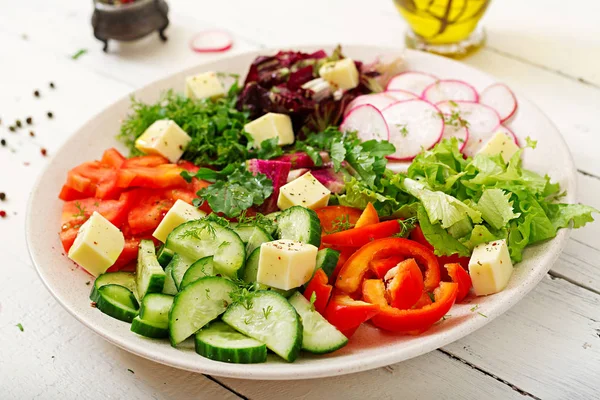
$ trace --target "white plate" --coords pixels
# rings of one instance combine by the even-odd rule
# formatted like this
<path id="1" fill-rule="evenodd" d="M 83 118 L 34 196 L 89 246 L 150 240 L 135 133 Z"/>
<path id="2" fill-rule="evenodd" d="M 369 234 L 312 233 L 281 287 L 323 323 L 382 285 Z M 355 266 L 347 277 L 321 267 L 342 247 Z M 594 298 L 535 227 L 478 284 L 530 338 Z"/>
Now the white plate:
<path id="1" fill-rule="evenodd" d="M 473 300 L 472 304 L 455 305 L 450 312 L 451 317 L 437 324 L 423 335 L 417 337 L 388 334 L 366 324 L 361 327 L 346 347 L 328 356 L 311 356 L 304 353 L 295 363 L 286 363 L 271 355 L 265 364 L 239 365 L 211 361 L 196 354 L 190 341 L 176 349 L 166 341 L 147 339 L 129 332 L 129 325 L 105 315 L 90 306 L 88 281 L 91 277 L 65 258 L 58 235 L 62 203 L 57 197 L 69 169 L 85 161 L 99 159 L 104 149 L 114 146 L 125 150 L 113 137 L 118 133 L 121 121 L 128 113 L 130 101 L 129 95 L 98 114 L 71 137 L 57 153 L 39 179 L 30 199 L 26 225 L 30 255 L 43 282 L 63 307 L 90 329 L 121 348 L 151 360 L 178 368 L 215 375 L 249 379 L 293 379 L 312 378 L 346 374 L 388 365 L 421 355 L 459 339 L 480 328 L 513 306 L 542 279 L 564 247 L 570 231 L 562 229 L 554 240 L 528 249 L 522 263 L 518 264 L 508 287 L 499 294 Z M 525 163 L 528 168 L 548 174 L 568 192 L 566 202 L 573 202 L 575 191 L 575 168 L 567 147 L 557 129 L 539 109 L 519 95 L 519 111 L 509 124 L 523 144 L 526 136 L 539 141 L 536 150 L 526 150 Z M 194 73 L 211 70 L 245 74 L 252 60 L 259 54 L 269 54 L 277 50 L 261 50 L 205 64 L 158 81 L 133 93 L 137 98 L 147 102 L 154 102 L 165 89 L 183 90 L 184 77 Z M 407 50 L 404 54 L 409 69 L 432 73 L 447 79 L 462 79 L 474 85 L 479 91 L 495 81 L 492 77 L 458 62 L 424 53 Z M 350 57 L 368 62 L 381 55 L 390 54 L 398 51 L 384 48 L 360 46 L 346 46 L 343 52 Z M 476 303 L 485 317 L 470 310 Z M 301 50 L 312 51 L 322 47 L 308 47 Z M 328 51 L 332 46 L 324 46 Z"/>

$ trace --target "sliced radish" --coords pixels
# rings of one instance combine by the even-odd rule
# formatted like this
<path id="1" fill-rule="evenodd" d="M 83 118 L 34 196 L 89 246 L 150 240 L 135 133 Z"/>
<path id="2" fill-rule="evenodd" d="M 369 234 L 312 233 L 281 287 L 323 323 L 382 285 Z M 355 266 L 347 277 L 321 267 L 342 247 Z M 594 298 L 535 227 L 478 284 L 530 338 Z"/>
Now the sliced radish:
<path id="1" fill-rule="evenodd" d="M 419 96 L 416 95 L 410 92 L 403 90 L 389 90 L 383 93 L 394 98 L 398 101 L 408 100 L 415 99 L 419 99 Z"/>
<path id="2" fill-rule="evenodd" d="M 363 104 L 352 109 L 345 118 L 340 126 L 340 131 L 356 131 L 359 139 L 365 141 L 373 139 L 378 140 L 389 140 L 389 131 L 387 123 L 382 114 L 377 108 L 370 104 Z"/>
<path id="3" fill-rule="evenodd" d="M 395 145 L 396 151 L 393 155 L 389 156 L 390 159 L 397 160 L 409 160 L 413 158 L 424 149 L 429 149 L 435 145 L 441 138 L 444 128 L 444 120 L 438 108 L 428 102 L 421 100 L 408 100 L 398 102 L 388 107 L 382 111 L 383 116 L 389 127 L 389 141 Z"/>
<path id="4" fill-rule="evenodd" d="M 344 115 L 346 115 L 354 108 L 360 105 L 369 104 L 373 106 L 379 110 L 381 110 L 394 103 L 397 101 L 393 96 L 389 96 L 385 93 L 378 93 L 374 94 L 361 95 L 357 97 L 349 103 L 345 110 Z"/>
<path id="5" fill-rule="evenodd" d="M 467 126 L 471 134 L 475 132 L 490 133 L 490 135 L 499 124 L 500 126 L 500 118 L 495 110 L 488 106 L 476 102 L 460 101 L 454 101 L 451 100 L 438 103 L 435 105 L 445 114 L 454 115 L 467 122 Z"/>
<path id="6" fill-rule="evenodd" d="M 506 85 L 498 83 L 487 87 L 481 94 L 479 102 L 491 107 L 497 111 L 502 121 L 503 122 L 512 117 L 516 111 L 518 103 L 515 95 Z"/>
<path id="7" fill-rule="evenodd" d="M 228 50 L 232 47 L 233 43 L 231 36 L 227 32 L 219 30 L 210 30 L 201 32 L 192 38 L 190 45 L 193 51 L 201 53 L 210 52 L 222 52 Z"/>
<path id="8" fill-rule="evenodd" d="M 501 132 L 505 133 L 507 136 L 512 138 L 517 146 L 520 146 L 517 136 L 515 135 L 513 131 L 506 126 L 505 125 L 501 125 L 497 127 L 496 127 L 494 131 L 494 133 Z"/>
<path id="9" fill-rule="evenodd" d="M 449 122 L 447 114 L 446 117 L 442 139 L 446 139 L 457 138 L 459 142 L 459 151 L 463 151 L 469 139 L 469 131 L 467 127 L 455 122 Z"/>
<path id="10" fill-rule="evenodd" d="M 476 89 L 472 86 L 462 81 L 456 80 L 440 80 L 430 85 L 426 88 L 424 90 L 421 97 L 426 100 L 434 104 L 439 102 L 448 100 L 459 101 L 472 101 L 477 102 L 479 97 Z"/>
<path id="11" fill-rule="evenodd" d="M 390 79 L 386 88 L 386 91 L 397 90 L 403 90 L 414 94 L 420 96 L 425 88 L 438 80 L 438 78 L 432 75 L 425 73 L 408 71 L 399 74 Z"/>

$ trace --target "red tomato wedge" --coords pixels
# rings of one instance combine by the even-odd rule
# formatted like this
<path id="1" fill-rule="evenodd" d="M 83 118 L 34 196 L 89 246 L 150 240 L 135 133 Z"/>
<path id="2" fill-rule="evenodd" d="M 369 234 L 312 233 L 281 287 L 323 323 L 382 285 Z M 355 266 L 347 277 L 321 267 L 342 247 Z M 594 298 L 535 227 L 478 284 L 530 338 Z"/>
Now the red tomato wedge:
<path id="1" fill-rule="evenodd" d="M 167 158 L 157 155 L 148 155 L 144 156 L 134 157 L 125 160 L 121 166 L 122 168 L 145 167 L 155 167 L 159 165 L 168 164 L 169 162 Z"/>
<path id="2" fill-rule="evenodd" d="M 175 202 L 170 197 L 168 191 L 162 190 L 140 189 L 135 189 L 130 192 L 135 199 L 132 207 L 127 217 L 128 224 L 131 232 L 134 235 L 144 232 L 153 231 L 160 223 L 165 215 Z"/>
<path id="3" fill-rule="evenodd" d="M 353 227 L 360 217 L 362 213 L 360 209 L 344 206 L 327 206 L 322 208 L 315 210 L 320 221 L 323 234 L 327 234 L 330 232 L 336 231 L 345 226 Z"/>
<path id="4" fill-rule="evenodd" d="M 391 220 L 371 225 L 351 229 L 344 231 L 322 236 L 322 242 L 327 245 L 340 246 L 361 247 L 377 239 L 387 238 L 395 234 L 400 232 L 400 224 L 395 220 Z"/>
<path id="5" fill-rule="evenodd" d="M 121 188 L 136 187 L 155 188 L 181 187 L 187 185 L 181 174 L 182 168 L 175 164 L 163 164 L 158 166 L 146 167 L 139 166 L 127 167 L 123 166 L 118 172 L 117 181 L 117 186 Z"/>
<path id="6" fill-rule="evenodd" d="M 369 272 L 369 265 L 371 261 L 375 259 L 396 256 L 402 256 L 405 258 L 414 258 L 424 270 L 424 286 L 427 291 L 432 290 L 437 287 L 440 281 L 440 269 L 437 259 L 431 250 L 417 242 L 401 238 L 384 238 L 368 243 L 356 251 L 346 262 L 341 269 L 335 283 L 335 287 L 347 293 L 354 293 L 359 290 L 367 272 Z"/>
<path id="7" fill-rule="evenodd" d="M 372 203 L 368 203 L 367 207 L 365 209 L 355 224 L 354 228 L 359 228 L 365 226 L 376 224 L 380 222 L 377 211 L 375 209 Z"/>
<path id="8" fill-rule="evenodd" d="M 58 198 L 64 201 L 69 201 L 81 199 L 89 197 L 85 194 L 78 191 L 66 185 L 63 185 L 60 192 Z"/>
<path id="9" fill-rule="evenodd" d="M 414 306 L 420 299 L 424 289 L 423 276 L 419 267 L 414 259 L 407 259 L 397 265 L 397 270 L 392 279 L 387 282 L 386 293 L 386 297 L 389 301 L 390 306 L 400 309 L 408 309 Z"/>
<path id="10" fill-rule="evenodd" d="M 326 273 L 322 269 L 318 269 L 307 286 L 303 294 L 309 301 L 314 292 L 315 300 L 314 305 L 315 310 L 321 314 L 324 314 L 328 302 L 333 288 L 332 286 L 328 284 L 329 279 Z"/>
<path id="11" fill-rule="evenodd" d="M 368 303 L 363 301 L 355 300 L 346 294 L 338 290 L 334 290 L 333 294 L 326 308 L 324 316 L 329 322 L 342 332 L 353 334 L 356 329 L 364 322 L 370 319 L 378 313 L 380 308 L 379 304 Z"/>
<path id="12" fill-rule="evenodd" d="M 117 149 L 111 148 L 104 152 L 101 161 L 102 164 L 116 169 L 120 168 L 122 164 L 127 160 Z"/>
<path id="13" fill-rule="evenodd" d="M 380 306 L 380 312 L 372 317 L 371 322 L 376 326 L 382 329 L 399 333 L 411 334 L 422 333 L 443 317 L 450 309 L 455 301 L 458 290 L 458 285 L 454 283 L 441 282 L 439 287 L 433 291 L 435 302 L 418 309 L 411 309 L 401 310 L 388 305 L 385 296 L 385 288 L 384 283 L 380 280 L 373 279 L 364 281 L 362 290 L 364 301 Z"/>

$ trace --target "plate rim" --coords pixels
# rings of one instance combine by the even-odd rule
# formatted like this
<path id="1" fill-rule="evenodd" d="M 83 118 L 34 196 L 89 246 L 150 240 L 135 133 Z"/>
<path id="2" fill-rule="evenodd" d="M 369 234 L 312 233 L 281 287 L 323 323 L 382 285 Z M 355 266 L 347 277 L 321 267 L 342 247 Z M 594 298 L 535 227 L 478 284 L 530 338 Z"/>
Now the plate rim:
<path id="1" fill-rule="evenodd" d="M 154 362 L 193 372 L 225 377 L 259 380 L 289 380 L 308 379 L 342 375 L 369 370 L 404 361 L 440 348 L 469 335 L 487 324 L 510 309 L 539 284 L 563 251 L 571 232 L 571 228 L 561 229 L 552 241 L 553 245 L 544 267 L 534 274 L 530 274 L 520 283 L 528 289 L 518 291 L 506 301 L 498 303 L 487 316 L 474 322 L 468 321 L 446 333 L 442 338 L 426 341 L 424 345 L 413 345 L 401 352 L 399 357 L 394 351 L 384 355 L 370 356 L 370 360 L 352 360 L 343 367 L 335 369 L 329 365 L 309 364 L 296 365 L 300 371 L 293 373 L 286 368 L 265 373 L 253 373 L 251 368 L 243 364 L 230 364 L 211 361 L 200 368 L 191 366 L 184 362 L 172 361 L 167 357 L 156 356 L 152 350 L 143 351 L 143 339 L 133 346 L 112 335 L 110 329 L 106 329 L 100 324 L 90 324 L 64 299 L 58 294 L 49 282 L 44 269 L 39 266 L 44 262 L 39 260 L 32 237 L 34 222 L 31 217 L 35 199 L 43 179 L 54 164 L 54 158 L 58 156 L 61 149 L 77 139 L 79 133 L 117 104 L 129 100 L 134 93 L 142 92 L 171 79 L 177 75 L 189 74 L 205 65 L 217 62 L 223 62 L 245 56 L 277 52 L 282 48 L 264 48 L 230 55 L 213 60 L 206 61 L 159 78 L 139 88 L 133 90 L 100 110 L 70 134 L 37 177 L 29 195 L 25 220 L 25 231 L 28 253 L 38 275 L 47 289 L 61 306 L 79 322 L 109 342 L 124 350 Z M 518 98 L 524 100 L 543 116 L 552 127 L 565 150 L 569 167 L 565 175 L 570 187 L 566 200 L 570 202 L 576 202 L 577 185 L 576 170 L 572 154 L 563 136 L 549 117 L 533 102 L 517 90 Z M 343 48 L 358 51 L 366 49 L 375 50 L 384 54 L 404 53 L 408 59 L 412 53 L 440 59 L 447 63 L 474 70 L 493 81 L 498 82 L 495 77 L 470 65 L 454 60 L 414 50 L 368 45 L 356 45 L 346 44 Z M 312 51 L 322 48 L 331 48 L 335 46 L 330 43 L 289 47 L 295 50 Z"/>

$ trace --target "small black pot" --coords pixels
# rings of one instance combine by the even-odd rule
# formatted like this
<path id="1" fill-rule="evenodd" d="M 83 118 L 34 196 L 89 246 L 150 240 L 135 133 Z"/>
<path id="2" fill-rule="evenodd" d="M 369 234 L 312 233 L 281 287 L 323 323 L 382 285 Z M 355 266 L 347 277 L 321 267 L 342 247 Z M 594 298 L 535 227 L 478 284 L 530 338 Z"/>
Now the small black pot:
<path id="1" fill-rule="evenodd" d="M 108 51 L 108 40 L 131 41 L 141 38 L 157 30 L 162 41 L 168 40 L 163 31 L 167 28 L 169 23 L 168 16 L 168 4 L 163 0 L 139 0 L 132 3 L 128 3 L 119 5 L 113 5 L 94 0 L 94 12 L 92 18 L 92 24 L 94 31 L 94 36 L 104 43 L 104 51 Z"/>

